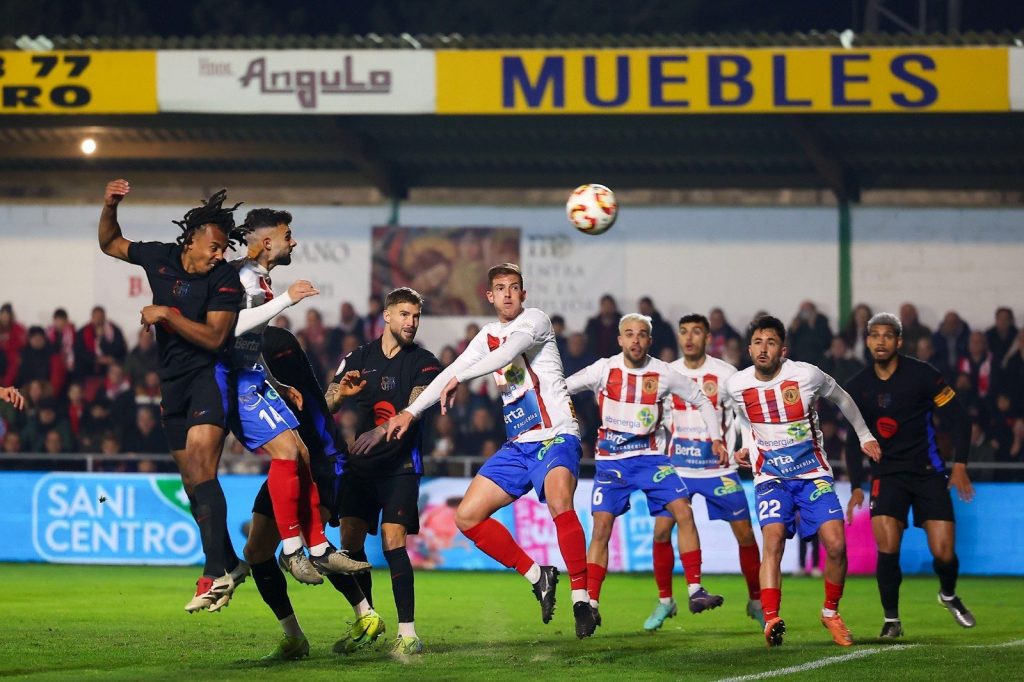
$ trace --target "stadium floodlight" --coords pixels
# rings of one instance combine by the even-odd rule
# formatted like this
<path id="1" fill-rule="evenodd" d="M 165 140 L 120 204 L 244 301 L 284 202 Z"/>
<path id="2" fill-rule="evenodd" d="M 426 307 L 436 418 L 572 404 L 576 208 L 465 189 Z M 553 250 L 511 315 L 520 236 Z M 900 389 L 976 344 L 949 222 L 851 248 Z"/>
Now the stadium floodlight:
<path id="1" fill-rule="evenodd" d="M 92 155 L 96 151 L 97 147 L 96 141 L 92 138 L 85 138 L 81 143 L 80 147 L 83 154 L 88 155 Z"/>

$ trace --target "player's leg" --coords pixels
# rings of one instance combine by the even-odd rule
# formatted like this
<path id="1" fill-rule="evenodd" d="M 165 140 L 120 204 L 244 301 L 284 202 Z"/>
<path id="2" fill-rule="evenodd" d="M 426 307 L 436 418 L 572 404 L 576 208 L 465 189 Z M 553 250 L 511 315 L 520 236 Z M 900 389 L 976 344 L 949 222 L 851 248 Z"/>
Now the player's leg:
<path id="1" fill-rule="evenodd" d="M 525 464 L 513 447 L 507 446 L 490 458 L 473 479 L 456 511 L 456 527 L 483 552 L 506 567 L 516 569 L 532 586 L 533 594 L 540 604 L 543 624 L 550 622 L 555 609 L 558 571 L 554 566 L 541 566 L 522 550 L 508 530 L 491 516 L 529 490 L 531 485 Z"/>
<path id="2" fill-rule="evenodd" d="M 287 583 L 274 555 L 280 539 L 274 519 L 265 512 L 273 513 L 266 481 L 256 497 L 248 538 L 243 551 L 245 559 L 250 565 L 253 579 L 263 600 L 272 611 L 282 627 L 283 635 L 276 648 L 262 659 L 266 661 L 298 659 L 309 655 L 309 643 L 299 624 L 287 593 Z"/>
<path id="3" fill-rule="evenodd" d="M 675 520 L 671 513 L 663 509 L 655 518 L 652 542 L 652 566 L 655 580 L 659 595 L 659 601 L 651 615 L 645 620 L 644 629 L 648 631 L 654 631 L 660 628 L 666 619 L 673 617 L 678 613 L 678 607 L 673 597 L 673 572 L 675 560 L 671 539 L 672 531 L 675 525 Z"/>
<path id="4" fill-rule="evenodd" d="M 959 561 L 955 551 L 955 522 L 951 496 L 944 476 L 931 476 L 915 482 L 913 506 L 915 523 L 923 527 L 926 532 L 930 551 L 933 557 L 933 568 L 940 581 L 939 603 L 947 609 L 959 625 L 966 628 L 974 627 L 976 623 L 974 616 L 957 595 L 956 588 L 959 571 Z"/>
<path id="5" fill-rule="evenodd" d="M 581 638 L 591 636 L 597 625 L 596 614 L 591 606 L 587 589 L 587 569 L 586 540 L 582 525 L 574 508 L 574 497 L 579 471 L 579 462 L 582 455 L 582 447 L 578 438 L 566 433 L 540 443 L 532 443 L 521 446 L 521 460 L 526 467 L 529 483 L 536 489 L 539 501 L 546 503 L 555 525 L 559 549 L 570 575 L 571 591 L 577 636 Z"/>
<path id="6" fill-rule="evenodd" d="M 372 579 L 370 571 L 353 575 L 332 574 L 327 577 L 334 587 L 342 593 L 353 609 L 355 617 L 348 625 L 348 630 L 333 646 L 334 653 L 347 654 L 372 645 L 386 630 L 385 624 L 372 605 Z M 351 557 L 365 559 L 365 538 L 371 527 L 364 518 L 343 515 L 340 521 L 342 545 Z"/>
<path id="7" fill-rule="evenodd" d="M 680 497 L 665 505 L 665 509 L 671 513 L 677 527 L 677 536 L 680 562 L 683 568 L 688 590 L 689 611 L 694 614 L 719 607 L 725 602 L 721 595 L 711 594 L 703 587 L 701 574 L 702 558 L 699 536 L 696 527 L 691 504 L 687 497 Z"/>
<path id="8" fill-rule="evenodd" d="M 824 587 L 825 597 L 821 613 L 821 622 L 829 631 L 834 642 L 841 646 L 851 646 L 853 641 L 849 631 L 838 612 L 838 605 L 843 593 L 847 568 L 847 558 L 843 508 L 833 488 L 833 482 L 829 477 L 810 480 L 804 480 L 794 484 L 795 497 L 800 513 L 800 536 L 811 538 L 816 532 L 825 551 Z"/>
<path id="9" fill-rule="evenodd" d="M 381 538 L 384 555 L 389 567 L 393 594 L 396 606 L 398 621 L 397 635 L 391 647 L 392 654 L 407 655 L 422 653 L 424 646 L 415 629 L 415 606 L 414 573 L 407 549 L 407 536 L 419 533 L 419 513 L 418 506 L 420 477 L 415 475 L 390 476 L 380 481 L 384 503 L 382 511 Z"/>
<path id="10" fill-rule="evenodd" d="M 887 639 L 897 638 L 903 635 L 899 611 L 899 594 L 903 576 L 900 565 L 900 547 L 906 523 L 892 516 L 874 514 L 871 518 L 872 531 L 878 550 L 876 572 L 876 580 L 884 615 L 884 621 L 880 637 Z"/>
<path id="11" fill-rule="evenodd" d="M 766 622 L 764 636 L 769 647 L 780 646 L 787 628 L 780 616 L 781 596 L 781 563 L 786 541 L 795 535 L 796 502 L 788 486 L 791 482 L 778 480 L 769 480 L 756 485 L 757 514 L 762 533 L 763 545 L 759 579 L 761 587 L 761 599 Z"/>
<path id="12" fill-rule="evenodd" d="M 748 591 L 747 615 L 752 619 L 759 622 L 763 628 L 765 621 L 760 596 L 760 581 L 759 577 L 760 565 L 760 553 L 752 527 L 749 515 L 747 519 L 736 521 L 730 521 L 730 527 L 737 541 L 739 550 L 739 560 L 741 571 L 744 576 Z"/>
<path id="13" fill-rule="evenodd" d="M 900 551 L 903 534 L 907 526 L 912 499 L 912 495 L 901 476 L 881 476 L 873 478 L 870 503 L 872 532 L 878 548 L 876 577 L 880 598 L 884 613 L 884 621 L 880 635 L 883 639 L 894 639 L 904 635 L 899 612 L 899 595 L 902 578 L 900 563 Z"/>
<path id="14" fill-rule="evenodd" d="M 608 547 L 614 525 L 615 515 L 607 511 L 598 511 L 593 511 L 592 533 L 590 543 L 587 549 L 587 589 L 591 605 L 595 610 L 599 608 L 600 594 L 604 579 L 607 573 L 608 559 Z"/>

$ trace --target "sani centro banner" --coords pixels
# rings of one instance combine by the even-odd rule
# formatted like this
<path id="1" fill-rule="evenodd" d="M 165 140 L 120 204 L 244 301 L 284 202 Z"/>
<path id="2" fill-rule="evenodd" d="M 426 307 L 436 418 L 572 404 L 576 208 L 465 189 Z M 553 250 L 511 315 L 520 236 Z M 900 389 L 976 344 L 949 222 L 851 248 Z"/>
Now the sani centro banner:
<path id="1" fill-rule="evenodd" d="M 356 51 L 300 50 L 224 51 L 161 51 L 158 57 L 158 75 L 160 110 L 166 112 L 327 114 L 402 114 L 435 113 L 434 55 L 430 52 L 411 50 L 360 50 Z"/>
<path id="2" fill-rule="evenodd" d="M 193 565 L 203 563 L 201 542 L 179 477 L 172 475 L 0 472 L 0 495 L 6 502 L 0 513 L 0 532 L 6 540 L 0 547 L 0 561 L 108 564 Z M 1024 575 L 1024 484 L 977 484 L 975 501 L 967 505 L 955 500 L 958 525 L 957 548 L 963 574 Z M 454 515 L 470 480 L 461 478 L 423 479 L 419 501 L 421 533 L 409 537 L 410 558 L 417 568 L 455 570 L 506 570 L 479 550 L 455 528 Z M 524 550 L 540 563 L 565 567 L 558 549 L 556 531 L 547 509 L 532 492 L 496 514 L 495 518 L 509 528 Z M 609 548 L 610 571 L 652 571 L 652 521 L 643 494 L 633 493 L 630 510 L 616 521 Z M 728 523 L 708 521 L 704 498 L 696 497 L 692 502 L 701 538 L 704 573 L 739 573 L 737 546 Z M 252 502 L 264 477 L 229 475 L 220 478 L 228 503 L 228 528 L 237 551 L 245 545 L 244 524 L 249 520 Z M 875 546 L 871 534 L 869 513 L 865 505 L 846 529 L 851 574 L 871 574 L 875 567 Z M 931 559 L 923 532 L 912 527 L 906 534 L 901 553 L 902 568 L 906 573 L 930 574 Z M 581 480 L 574 500 L 589 539 L 591 527 L 590 510 L 592 480 Z M 798 541 L 788 542 L 782 566 L 785 573 L 798 568 Z M 387 566 L 377 538 L 369 536 L 365 547 L 374 566 Z M 835 487 L 844 505 L 849 497 L 849 484 L 841 483 Z M 744 487 L 753 512 L 753 488 L 748 482 Z M 338 544 L 337 529 L 328 529 L 328 536 Z M 755 519 L 754 527 L 760 544 L 760 533 Z"/>

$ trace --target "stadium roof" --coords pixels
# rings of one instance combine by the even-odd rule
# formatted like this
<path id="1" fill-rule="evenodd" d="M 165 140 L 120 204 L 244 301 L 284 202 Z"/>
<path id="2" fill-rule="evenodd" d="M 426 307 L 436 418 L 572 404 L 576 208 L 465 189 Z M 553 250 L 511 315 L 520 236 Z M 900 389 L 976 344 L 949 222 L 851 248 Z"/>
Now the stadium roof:
<path id="1" fill-rule="evenodd" d="M 864 189 L 1020 190 L 1024 176 L 1024 114 L 849 114 L 436 116 L 432 115 L 222 115 L 165 113 L 156 115 L 4 116 L 0 132 L 0 185 L 30 187 L 56 176 L 95 183 L 112 175 L 152 171 L 185 179 L 200 175 L 249 179 L 266 185 L 375 186 L 384 196 L 403 197 L 413 188 L 561 187 L 592 179 L 620 188 L 827 189 L 842 199 L 856 200 Z M 56 49 L 349 48 L 441 48 L 626 46 L 838 46 L 838 34 L 752 34 L 666 34 L 646 36 L 339 36 L 160 38 L 52 38 Z M 918 35 L 856 36 L 854 45 L 1012 45 L 1021 42 L 1011 34 Z M 84 158 L 78 147 L 84 137 L 94 137 L 103 149 L 103 158 Z M 14 38 L 3 38 L 3 47 L 10 47 Z"/>

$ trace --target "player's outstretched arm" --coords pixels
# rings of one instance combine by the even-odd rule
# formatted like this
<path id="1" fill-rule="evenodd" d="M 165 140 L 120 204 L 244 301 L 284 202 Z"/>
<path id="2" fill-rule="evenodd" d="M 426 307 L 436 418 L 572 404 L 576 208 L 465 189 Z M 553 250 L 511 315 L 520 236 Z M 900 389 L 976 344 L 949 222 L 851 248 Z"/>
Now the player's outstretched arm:
<path id="1" fill-rule="evenodd" d="M 296 280 L 283 295 L 276 297 L 260 306 L 244 309 L 239 311 L 235 329 L 235 335 L 239 336 L 255 329 L 267 323 L 286 309 L 296 304 L 302 299 L 320 294 L 311 282 L 304 280 Z"/>
<path id="2" fill-rule="evenodd" d="M 98 229 L 98 239 L 102 253 L 128 262 L 128 248 L 131 242 L 123 237 L 121 229 L 117 219 L 117 206 L 130 191 L 130 186 L 127 180 L 120 179 L 109 182 L 106 187 L 103 206 Z"/>
<path id="3" fill-rule="evenodd" d="M 591 391 L 596 392 L 601 389 L 601 381 L 607 361 L 607 359 L 599 359 L 599 360 L 573 374 L 566 378 L 566 382 L 567 392 L 571 395 L 586 391 Z"/>
<path id="4" fill-rule="evenodd" d="M 878 442 L 867 426 L 860 411 L 852 397 L 841 387 L 829 378 L 832 384 L 831 391 L 822 395 L 837 406 L 843 414 L 850 426 L 857 435 L 862 451 L 873 461 L 878 462 L 881 458 L 881 450 Z"/>
<path id="5" fill-rule="evenodd" d="M 347 398 L 358 394 L 366 385 L 366 380 L 361 378 L 361 372 L 358 370 L 350 370 L 340 376 L 336 376 L 334 381 L 330 384 L 325 395 L 325 399 L 329 409 L 332 414 L 338 411 L 343 401 Z"/>
<path id="6" fill-rule="evenodd" d="M 205 324 L 190 320 L 168 306 L 149 305 L 141 310 L 142 323 L 147 329 L 153 324 L 164 324 L 189 342 L 211 352 L 218 352 L 224 347 L 231 335 L 236 323 L 237 313 L 228 311 L 211 311 L 207 313 Z"/>
<path id="7" fill-rule="evenodd" d="M 0 400 L 10 403 L 16 410 L 23 410 L 25 406 L 25 399 L 16 387 L 4 387 L 0 386 Z"/>

